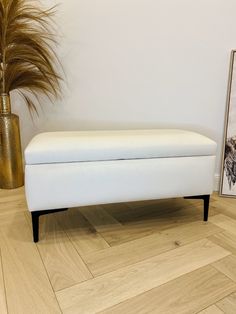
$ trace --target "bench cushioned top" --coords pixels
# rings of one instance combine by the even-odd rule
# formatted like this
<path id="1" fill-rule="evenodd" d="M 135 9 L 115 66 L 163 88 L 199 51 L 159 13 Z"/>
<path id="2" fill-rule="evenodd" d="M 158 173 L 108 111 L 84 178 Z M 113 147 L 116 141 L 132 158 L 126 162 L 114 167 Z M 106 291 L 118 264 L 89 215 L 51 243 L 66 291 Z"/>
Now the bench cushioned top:
<path id="1" fill-rule="evenodd" d="M 78 131 L 54 132 L 42 133 L 33 138 L 25 151 L 25 160 L 27 165 L 34 164 L 63 163 L 74 162 L 131 159 L 163 158 L 172 157 L 205 156 L 215 155 L 216 151 L 216 144 L 213 140 L 194 132 L 176 129 L 154 129 L 152 130 L 133 130 L 111 131 Z"/>

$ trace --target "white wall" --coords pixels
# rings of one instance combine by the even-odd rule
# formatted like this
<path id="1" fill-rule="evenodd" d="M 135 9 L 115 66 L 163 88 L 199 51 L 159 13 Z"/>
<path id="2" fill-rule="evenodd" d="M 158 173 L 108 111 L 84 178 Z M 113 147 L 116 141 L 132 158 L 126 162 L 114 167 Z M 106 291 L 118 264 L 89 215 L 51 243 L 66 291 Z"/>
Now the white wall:
<path id="1" fill-rule="evenodd" d="M 32 122 L 27 111 L 15 96 L 13 100 L 14 111 L 20 114 L 23 144 L 27 144 L 34 134 L 42 131 L 59 130 L 101 129 L 178 127 L 198 131 L 213 138 L 219 143 L 216 174 L 220 173 L 220 157 L 222 142 L 230 50 L 236 48 L 236 0 L 65 0 L 61 0 L 57 15 L 58 31 L 61 32 L 59 54 L 67 76 L 67 87 L 64 93 L 64 98 L 54 106 L 44 103 L 44 112 Z M 43 0 L 43 3 L 51 5 L 57 2 L 53 0 Z"/>

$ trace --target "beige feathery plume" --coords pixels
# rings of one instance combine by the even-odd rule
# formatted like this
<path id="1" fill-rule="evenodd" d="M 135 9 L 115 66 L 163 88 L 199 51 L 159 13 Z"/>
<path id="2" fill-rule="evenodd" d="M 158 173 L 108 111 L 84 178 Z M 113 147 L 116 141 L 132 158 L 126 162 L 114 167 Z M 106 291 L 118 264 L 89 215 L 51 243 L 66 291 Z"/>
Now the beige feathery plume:
<path id="1" fill-rule="evenodd" d="M 52 17 L 54 13 L 54 8 L 47 10 L 42 9 L 30 0 L 0 0 L 0 94 L 8 94 L 14 90 L 18 90 L 23 97 L 30 110 L 37 111 L 35 101 L 35 97 L 30 97 L 29 93 L 37 97 L 38 94 L 46 94 L 50 99 L 52 95 L 56 97 L 60 95 L 60 88 L 59 84 L 61 79 L 57 69 L 58 60 L 53 49 L 55 42 L 55 36 L 52 31 Z"/>

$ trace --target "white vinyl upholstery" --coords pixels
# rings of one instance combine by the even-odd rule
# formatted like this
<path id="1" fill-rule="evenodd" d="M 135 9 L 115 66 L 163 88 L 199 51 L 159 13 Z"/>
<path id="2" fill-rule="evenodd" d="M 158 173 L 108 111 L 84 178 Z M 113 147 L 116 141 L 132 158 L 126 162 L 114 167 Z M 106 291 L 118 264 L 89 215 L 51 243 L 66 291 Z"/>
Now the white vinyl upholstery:
<path id="1" fill-rule="evenodd" d="M 25 154 L 26 165 L 25 170 L 25 180 L 26 196 L 29 210 L 34 211 L 99 204 L 164 198 L 212 194 L 215 165 L 216 143 L 204 136 L 191 132 L 179 130 L 140 130 L 138 131 L 60 132 L 44 133 L 35 137 L 26 149 Z"/>
<path id="2" fill-rule="evenodd" d="M 197 133 L 183 130 L 169 129 L 165 130 L 161 129 L 157 130 L 97 131 L 59 132 L 42 133 L 33 138 L 25 151 L 25 156 L 26 164 L 34 164 L 57 163 L 87 161 L 92 161 L 129 159 L 158 158 L 191 156 L 207 156 L 214 155 L 216 150 L 216 143 L 208 138 Z"/>
<path id="3" fill-rule="evenodd" d="M 52 209 L 85 205 L 89 205 L 133 201 L 198 195 L 211 194 L 213 185 L 213 179 L 215 160 L 215 156 L 204 156 L 201 157 L 165 158 L 130 160 L 107 161 L 95 162 L 63 163 L 53 164 L 27 165 L 25 170 L 26 180 L 26 192 L 29 210 L 33 210 Z"/>

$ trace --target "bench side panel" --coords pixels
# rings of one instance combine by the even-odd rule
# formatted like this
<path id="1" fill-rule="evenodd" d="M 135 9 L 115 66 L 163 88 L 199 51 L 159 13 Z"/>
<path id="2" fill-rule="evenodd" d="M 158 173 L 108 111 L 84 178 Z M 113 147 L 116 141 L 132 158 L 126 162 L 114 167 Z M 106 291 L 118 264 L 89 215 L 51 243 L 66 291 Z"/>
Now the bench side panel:
<path id="1" fill-rule="evenodd" d="M 213 186 L 215 166 L 215 156 L 198 156 L 194 157 L 160 158 L 107 161 L 63 163 L 26 165 L 25 172 L 25 187 L 27 201 L 29 210 L 33 211 L 62 208 L 101 204 L 156 199 L 211 194 L 213 190 Z"/>

